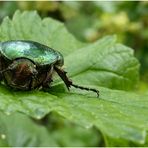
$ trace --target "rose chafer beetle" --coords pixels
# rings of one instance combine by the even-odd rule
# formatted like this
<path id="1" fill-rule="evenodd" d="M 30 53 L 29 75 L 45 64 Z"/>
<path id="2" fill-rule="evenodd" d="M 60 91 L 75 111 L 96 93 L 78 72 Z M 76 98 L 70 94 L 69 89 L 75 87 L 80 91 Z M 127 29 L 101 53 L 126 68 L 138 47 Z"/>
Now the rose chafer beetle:
<path id="1" fill-rule="evenodd" d="M 25 90 L 31 90 L 42 87 L 43 88 L 49 87 L 49 85 L 52 81 L 53 72 L 56 71 L 57 73 L 61 78 L 64 82 L 68 89 L 72 86 L 76 88 L 83 89 L 83 90 L 92 91 L 97 93 L 97 96 L 99 96 L 99 91 L 95 89 L 81 86 L 73 84 L 73 82 L 67 77 L 66 73 L 62 68 L 62 67 L 64 63 L 64 59 L 61 53 L 47 46 L 41 44 L 37 42 L 24 40 L 11 40 L 13 41 L 0 42 L 0 81 L 4 80 L 5 83 L 9 86 L 16 89 Z"/>

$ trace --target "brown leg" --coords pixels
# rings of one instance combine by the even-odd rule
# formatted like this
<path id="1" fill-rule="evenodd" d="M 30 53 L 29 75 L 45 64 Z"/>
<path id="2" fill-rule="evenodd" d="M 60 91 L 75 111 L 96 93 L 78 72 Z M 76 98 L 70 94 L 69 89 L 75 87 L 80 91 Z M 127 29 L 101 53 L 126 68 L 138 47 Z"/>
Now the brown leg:
<path id="1" fill-rule="evenodd" d="M 51 68 L 47 73 L 46 77 L 42 84 L 43 87 L 49 87 L 49 85 L 52 81 L 53 67 L 52 65 Z"/>
<path id="2" fill-rule="evenodd" d="M 30 80 L 30 81 L 29 85 L 28 90 L 32 90 L 33 79 L 35 78 L 31 77 Z"/>
<path id="3" fill-rule="evenodd" d="M 64 82 L 67 87 L 68 91 L 71 86 L 72 84 L 72 81 L 68 78 L 66 74 L 68 72 L 66 72 L 62 69 L 59 68 L 55 66 L 54 68 L 55 70 Z"/>
<path id="4" fill-rule="evenodd" d="M 99 91 L 95 89 L 81 86 L 73 84 L 73 82 L 67 77 L 66 72 L 62 69 L 59 68 L 55 66 L 54 68 L 55 70 L 64 82 L 68 89 L 68 91 L 71 86 L 72 86 L 76 88 L 82 89 L 83 90 L 92 91 L 96 93 L 97 93 L 97 97 L 99 97 Z"/>
<path id="5" fill-rule="evenodd" d="M 11 69 L 7 68 L 5 69 L 0 71 L 0 82 L 2 80 L 3 76 L 4 73 L 10 70 Z"/>

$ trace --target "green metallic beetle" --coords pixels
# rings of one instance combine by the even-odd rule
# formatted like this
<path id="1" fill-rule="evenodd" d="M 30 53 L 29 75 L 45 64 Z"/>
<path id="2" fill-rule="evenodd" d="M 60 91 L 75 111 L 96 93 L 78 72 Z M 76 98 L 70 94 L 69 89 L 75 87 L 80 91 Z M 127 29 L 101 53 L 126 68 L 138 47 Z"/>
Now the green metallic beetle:
<path id="1" fill-rule="evenodd" d="M 88 91 L 92 91 L 97 93 L 98 97 L 99 95 L 99 91 L 95 89 L 84 87 L 77 85 L 73 84 L 73 82 L 67 77 L 66 73 L 62 68 L 62 67 L 64 63 L 64 59 L 61 53 L 49 47 L 33 41 L 19 40 L 14 40 L 10 41 L 2 42 L 0 44 L 0 81 L 4 80 L 5 83 L 9 86 L 16 89 L 25 90 L 31 90 L 42 87 L 43 88 L 49 87 L 49 85 L 52 81 L 53 72 L 56 71 L 61 78 L 64 82 L 68 89 L 72 86 L 76 88 L 83 89 Z"/>

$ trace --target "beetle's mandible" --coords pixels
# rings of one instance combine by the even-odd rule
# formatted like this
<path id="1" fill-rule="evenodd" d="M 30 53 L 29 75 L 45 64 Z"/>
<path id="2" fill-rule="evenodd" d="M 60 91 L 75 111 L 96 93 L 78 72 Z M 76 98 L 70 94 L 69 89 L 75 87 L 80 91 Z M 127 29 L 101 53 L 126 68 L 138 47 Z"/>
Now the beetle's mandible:
<path id="1" fill-rule="evenodd" d="M 67 77 L 66 73 L 62 68 L 62 67 L 64 63 L 64 59 L 61 53 L 49 47 L 44 45 L 37 42 L 24 40 L 14 40 L 10 41 L 2 42 L 0 44 L 0 81 L 4 80 L 5 83 L 10 87 L 22 90 L 31 90 L 42 87 L 42 88 L 49 87 L 49 85 L 52 81 L 53 72 L 56 71 L 57 73 L 61 78 L 64 82 L 68 89 L 72 86 L 76 88 L 83 89 L 83 90 L 92 91 L 97 93 L 97 96 L 99 96 L 99 91 L 95 89 L 81 86 L 73 84 L 73 82 Z"/>

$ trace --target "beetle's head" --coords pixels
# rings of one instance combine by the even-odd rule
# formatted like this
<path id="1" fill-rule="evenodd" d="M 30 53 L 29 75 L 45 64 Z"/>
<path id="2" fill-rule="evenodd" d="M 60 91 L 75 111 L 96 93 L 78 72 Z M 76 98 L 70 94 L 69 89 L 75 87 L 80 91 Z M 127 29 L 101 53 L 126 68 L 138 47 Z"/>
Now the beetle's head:
<path id="1" fill-rule="evenodd" d="M 36 77 L 38 73 L 36 69 L 36 65 L 31 60 L 23 58 L 18 59 L 14 60 L 12 64 L 8 67 L 9 78 L 11 82 L 11 85 L 16 86 L 20 87 L 18 88 L 23 88 L 28 87 L 28 86 L 30 83 L 32 77 Z"/>
<path id="2" fill-rule="evenodd" d="M 32 61 L 28 59 L 21 58 L 19 59 L 14 60 L 12 64 L 10 66 L 10 70 L 12 70 L 16 75 L 16 77 L 25 77 L 37 75 L 38 71 L 37 73 L 36 66 Z"/>

